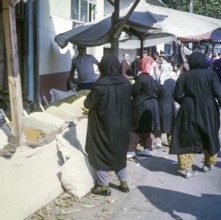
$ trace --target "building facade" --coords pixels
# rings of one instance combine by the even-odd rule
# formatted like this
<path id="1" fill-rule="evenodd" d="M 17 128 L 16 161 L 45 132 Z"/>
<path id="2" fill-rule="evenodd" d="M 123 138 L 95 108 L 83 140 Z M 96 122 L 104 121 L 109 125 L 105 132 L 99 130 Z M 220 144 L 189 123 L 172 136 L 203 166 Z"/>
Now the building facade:
<path id="1" fill-rule="evenodd" d="M 114 10 L 114 6 L 107 0 L 27 0 L 25 3 L 21 2 L 17 4 L 15 9 L 16 13 L 16 24 L 18 41 L 19 61 L 23 98 L 24 102 L 32 102 L 37 103 L 46 101 L 50 102 L 51 97 L 49 92 L 52 87 L 64 91 L 68 89 L 68 82 L 71 65 L 71 58 L 77 54 L 76 45 L 69 44 L 63 49 L 59 48 L 54 39 L 57 34 L 65 32 L 84 23 L 90 22 L 96 19 L 102 18 L 106 14 L 111 14 Z M 8 85 L 6 56 L 4 44 L 2 5 L 2 1 L 0 1 L 0 108 L 5 108 L 6 103 L 5 99 L 9 96 Z M 88 48 L 88 53 L 93 54 L 99 61 L 108 48 L 105 45 L 94 48 Z M 124 52 L 129 52 L 132 60 L 136 55 L 138 50 L 119 49 L 119 60 Z M 120 10 L 127 7 L 135 1 L 132 0 L 120 0 Z M 150 0 L 146 2 L 160 6 L 164 6 L 162 2 L 158 0 Z"/>

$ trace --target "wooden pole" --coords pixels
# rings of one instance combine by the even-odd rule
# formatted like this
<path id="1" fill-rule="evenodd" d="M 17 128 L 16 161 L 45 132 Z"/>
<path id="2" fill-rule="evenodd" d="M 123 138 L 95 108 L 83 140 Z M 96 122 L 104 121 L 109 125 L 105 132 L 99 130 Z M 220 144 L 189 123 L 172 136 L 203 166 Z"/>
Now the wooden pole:
<path id="1" fill-rule="evenodd" d="M 112 53 L 115 54 L 118 58 L 119 46 L 119 38 L 122 31 L 128 19 L 133 12 L 136 7 L 140 1 L 141 0 L 136 0 L 133 4 L 129 11 L 122 21 L 118 28 L 115 27 L 119 20 L 120 6 L 119 0 L 115 0 L 114 7 L 114 12 L 112 16 L 112 36 L 111 45 Z M 113 4 L 110 0 L 109 2 L 112 4 Z"/>
<path id="2" fill-rule="evenodd" d="M 136 0 L 132 6 L 127 14 L 121 22 L 120 26 L 119 26 L 115 32 L 113 37 L 116 39 L 117 39 L 119 38 L 122 31 L 125 25 L 128 20 L 128 19 L 131 15 L 136 7 L 140 1 L 141 0 Z M 119 11 L 118 13 L 118 20 L 119 18 Z"/>
<path id="3" fill-rule="evenodd" d="M 24 141 L 24 133 L 23 110 L 23 105 L 21 87 L 20 75 L 19 71 L 18 52 L 17 41 L 16 26 L 15 11 L 14 7 L 11 7 L 8 0 L 3 0 L 3 17 L 4 31 L 6 51 L 7 60 L 8 74 L 8 78 L 10 98 L 11 113 L 12 123 L 12 128 L 14 140 L 17 146 L 21 146 Z"/>
<path id="4" fill-rule="evenodd" d="M 112 36 L 115 34 L 115 26 L 119 20 L 119 11 L 120 7 L 119 0 L 115 0 L 114 7 L 114 11 L 112 15 Z M 115 39 L 113 36 L 111 40 L 111 49 L 113 54 L 115 54 L 118 58 L 119 48 L 119 41 L 116 37 Z"/>

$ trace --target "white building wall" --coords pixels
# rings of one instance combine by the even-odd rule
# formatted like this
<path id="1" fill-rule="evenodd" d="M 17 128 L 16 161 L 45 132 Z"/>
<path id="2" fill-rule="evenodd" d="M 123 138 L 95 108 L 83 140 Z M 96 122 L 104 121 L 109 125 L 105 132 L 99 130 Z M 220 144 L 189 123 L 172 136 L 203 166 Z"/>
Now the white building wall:
<path id="1" fill-rule="evenodd" d="M 63 49 L 60 48 L 54 40 L 55 36 L 60 33 L 66 32 L 72 28 L 71 11 L 71 0 L 62 0 L 62 5 L 60 0 L 39 0 L 39 25 L 38 29 L 39 37 L 39 75 L 57 73 L 70 71 L 71 65 L 71 59 L 74 54 L 73 45 L 69 44 Z M 96 18 L 101 18 L 104 14 L 104 0 L 98 0 L 96 7 Z M 98 47 L 90 50 L 99 60 L 103 54 L 103 47 Z"/>
<path id="2" fill-rule="evenodd" d="M 69 71 L 71 62 L 70 61 L 70 57 L 71 57 L 69 49 L 71 47 L 66 47 L 65 49 L 61 50 L 58 46 L 54 39 L 57 34 L 64 32 L 72 28 L 72 22 L 66 18 L 59 17 L 53 10 L 55 6 L 53 4 L 49 5 L 54 0 L 39 0 L 39 19 L 38 24 L 39 24 L 38 28 L 39 38 L 39 75 L 61 72 Z M 69 1 L 65 0 L 63 4 L 68 4 L 70 0 Z M 61 8 L 61 4 L 56 6 Z M 66 10 L 66 7 L 63 8 Z"/>
<path id="3" fill-rule="evenodd" d="M 96 19 L 100 19 L 100 18 L 104 17 L 104 1 L 107 1 L 105 0 L 97 0 L 96 9 Z M 99 47 L 95 47 L 93 51 L 93 55 L 99 60 L 97 61 L 100 61 L 103 55 L 103 46 L 97 46 Z"/>

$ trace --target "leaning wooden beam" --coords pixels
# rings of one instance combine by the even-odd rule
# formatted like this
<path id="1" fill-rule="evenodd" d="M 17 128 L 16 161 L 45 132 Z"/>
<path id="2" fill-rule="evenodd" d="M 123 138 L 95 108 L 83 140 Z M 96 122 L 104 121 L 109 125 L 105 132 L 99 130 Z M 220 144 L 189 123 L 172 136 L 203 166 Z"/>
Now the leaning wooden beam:
<path id="1" fill-rule="evenodd" d="M 119 0 L 115 0 L 114 7 L 114 13 L 112 15 L 112 34 L 113 36 L 111 40 L 111 48 L 113 53 L 117 56 L 118 56 L 119 48 L 119 38 L 122 31 L 128 19 L 133 12 L 136 7 L 140 1 L 141 0 L 136 0 L 132 6 L 127 14 L 121 22 L 119 26 L 116 29 L 116 24 L 118 23 L 119 19 L 120 7 Z"/>
<path id="2" fill-rule="evenodd" d="M 114 6 L 114 2 L 110 0 L 106 0 L 113 6 Z"/>
<path id="3" fill-rule="evenodd" d="M 11 113 L 12 123 L 12 129 L 15 142 L 17 146 L 21 146 L 24 141 L 24 133 L 23 110 L 23 105 L 21 87 L 19 68 L 18 55 L 16 28 L 15 9 L 10 5 L 8 0 L 3 0 L 3 24 L 5 39 L 6 52 L 7 60 L 8 74 L 8 78 L 10 98 Z"/>
<path id="4" fill-rule="evenodd" d="M 121 22 L 119 27 L 118 27 L 113 36 L 115 39 L 118 39 L 128 19 L 133 12 L 136 7 L 140 1 L 141 0 L 136 0 L 132 6 L 127 14 Z"/>

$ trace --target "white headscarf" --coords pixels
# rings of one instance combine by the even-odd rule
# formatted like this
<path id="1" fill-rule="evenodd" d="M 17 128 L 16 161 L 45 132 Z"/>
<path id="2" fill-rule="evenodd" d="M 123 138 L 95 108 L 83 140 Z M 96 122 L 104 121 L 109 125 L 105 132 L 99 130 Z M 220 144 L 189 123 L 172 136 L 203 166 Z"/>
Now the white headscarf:
<path id="1" fill-rule="evenodd" d="M 169 63 L 162 63 L 161 68 L 161 72 L 159 80 L 160 78 L 160 84 L 163 85 L 166 80 L 170 78 L 171 78 L 171 64 Z"/>

